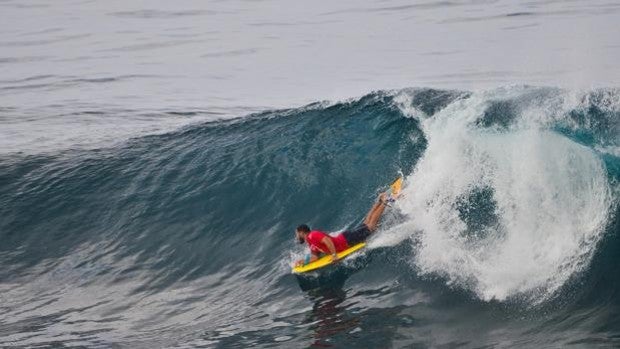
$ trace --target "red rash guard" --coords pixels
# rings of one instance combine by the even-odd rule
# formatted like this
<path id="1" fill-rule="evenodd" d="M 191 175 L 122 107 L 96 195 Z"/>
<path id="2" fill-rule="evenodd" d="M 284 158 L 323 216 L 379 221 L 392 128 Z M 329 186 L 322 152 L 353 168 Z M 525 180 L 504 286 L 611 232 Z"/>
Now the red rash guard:
<path id="1" fill-rule="evenodd" d="M 347 249 L 348 245 L 345 237 L 341 234 L 333 237 L 321 231 L 314 230 L 307 235 L 306 239 L 310 247 L 312 253 L 317 255 L 321 253 L 329 254 L 329 248 L 321 241 L 327 236 L 333 243 L 337 253 Z"/>

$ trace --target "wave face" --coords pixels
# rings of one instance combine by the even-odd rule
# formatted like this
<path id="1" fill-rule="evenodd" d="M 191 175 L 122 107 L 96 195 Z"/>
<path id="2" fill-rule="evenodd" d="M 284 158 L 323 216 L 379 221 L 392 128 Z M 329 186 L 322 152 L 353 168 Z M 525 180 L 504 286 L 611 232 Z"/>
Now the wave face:
<path id="1" fill-rule="evenodd" d="M 24 155 L 7 153 L 0 158 L 0 295 L 0 346 L 173 347 L 298 347 L 329 344 L 337 347 L 482 346 L 617 345 L 620 331 L 616 320 L 620 312 L 618 189 L 620 170 L 620 91 L 614 88 L 583 91 L 515 86 L 477 92 L 419 89 L 383 91 L 339 103 L 314 103 L 301 108 L 267 111 L 235 119 L 191 125 L 170 133 L 135 138 L 114 147 Z M 301 291 L 290 271 L 290 262 L 303 251 L 293 240 L 293 227 L 302 223 L 334 232 L 359 223 L 377 195 L 400 172 L 406 176 L 403 196 L 386 215 L 383 226 L 362 257 L 350 259 L 313 290 Z"/>

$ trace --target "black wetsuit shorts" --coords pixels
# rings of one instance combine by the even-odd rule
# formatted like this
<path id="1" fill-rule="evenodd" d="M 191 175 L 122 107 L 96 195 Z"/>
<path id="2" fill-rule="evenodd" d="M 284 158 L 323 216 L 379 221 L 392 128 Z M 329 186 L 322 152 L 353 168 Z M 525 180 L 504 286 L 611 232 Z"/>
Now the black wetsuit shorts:
<path id="1" fill-rule="evenodd" d="M 345 238 L 349 246 L 349 248 L 361 242 L 364 242 L 372 233 L 366 224 L 362 224 L 354 230 L 341 232 Z"/>

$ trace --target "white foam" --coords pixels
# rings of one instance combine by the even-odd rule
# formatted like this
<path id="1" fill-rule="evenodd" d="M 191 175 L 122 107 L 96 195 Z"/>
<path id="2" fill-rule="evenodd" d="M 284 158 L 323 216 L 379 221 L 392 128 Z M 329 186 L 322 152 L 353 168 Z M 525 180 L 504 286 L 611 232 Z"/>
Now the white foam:
<path id="1" fill-rule="evenodd" d="M 411 90 L 406 89 L 396 92 L 393 96 L 393 103 L 396 107 L 400 109 L 403 114 L 408 117 L 415 119 L 419 121 L 424 119 L 428 117 L 423 111 L 415 107 L 412 103 L 412 99 L 416 92 L 412 93 L 411 94 Z"/>
<path id="2" fill-rule="evenodd" d="M 489 96 L 497 91 L 476 94 L 465 100 L 457 101 L 432 118 L 426 119 L 422 123 L 428 142 L 426 152 L 407 181 L 409 185 L 403 189 L 404 197 L 397 203 L 401 210 L 408 215 L 410 221 L 397 228 L 401 231 L 400 239 L 419 233 L 416 255 L 411 257 L 411 263 L 422 274 L 442 275 L 451 283 L 470 289 L 486 300 L 496 299 L 503 300 L 515 296 L 525 296 L 537 301 L 545 299 L 588 263 L 605 226 L 612 199 L 603 163 L 592 150 L 541 127 L 540 119 L 531 117 L 537 114 L 531 106 L 514 129 L 500 132 L 475 126 L 474 121 L 481 116 Z M 484 188 L 491 190 L 498 222 L 484 234 L 473 236 L 460 215 L 457 204 L 474 190 Z M 395 243 L 380 240 L 377 245 Z"/>

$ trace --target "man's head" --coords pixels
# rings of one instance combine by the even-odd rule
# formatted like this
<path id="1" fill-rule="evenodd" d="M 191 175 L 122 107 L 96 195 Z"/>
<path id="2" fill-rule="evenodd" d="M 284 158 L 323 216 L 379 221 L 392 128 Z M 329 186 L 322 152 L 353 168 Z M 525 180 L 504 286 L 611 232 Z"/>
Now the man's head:
<path id="1" fill-rule="evenodd" d="M 305 240 L 305 238 L 310 232 L 310 228 L 305 224 L 300 224 L 296 229 L 296 237 L 298 241 L 300 244 L 304 244 Z"/>

